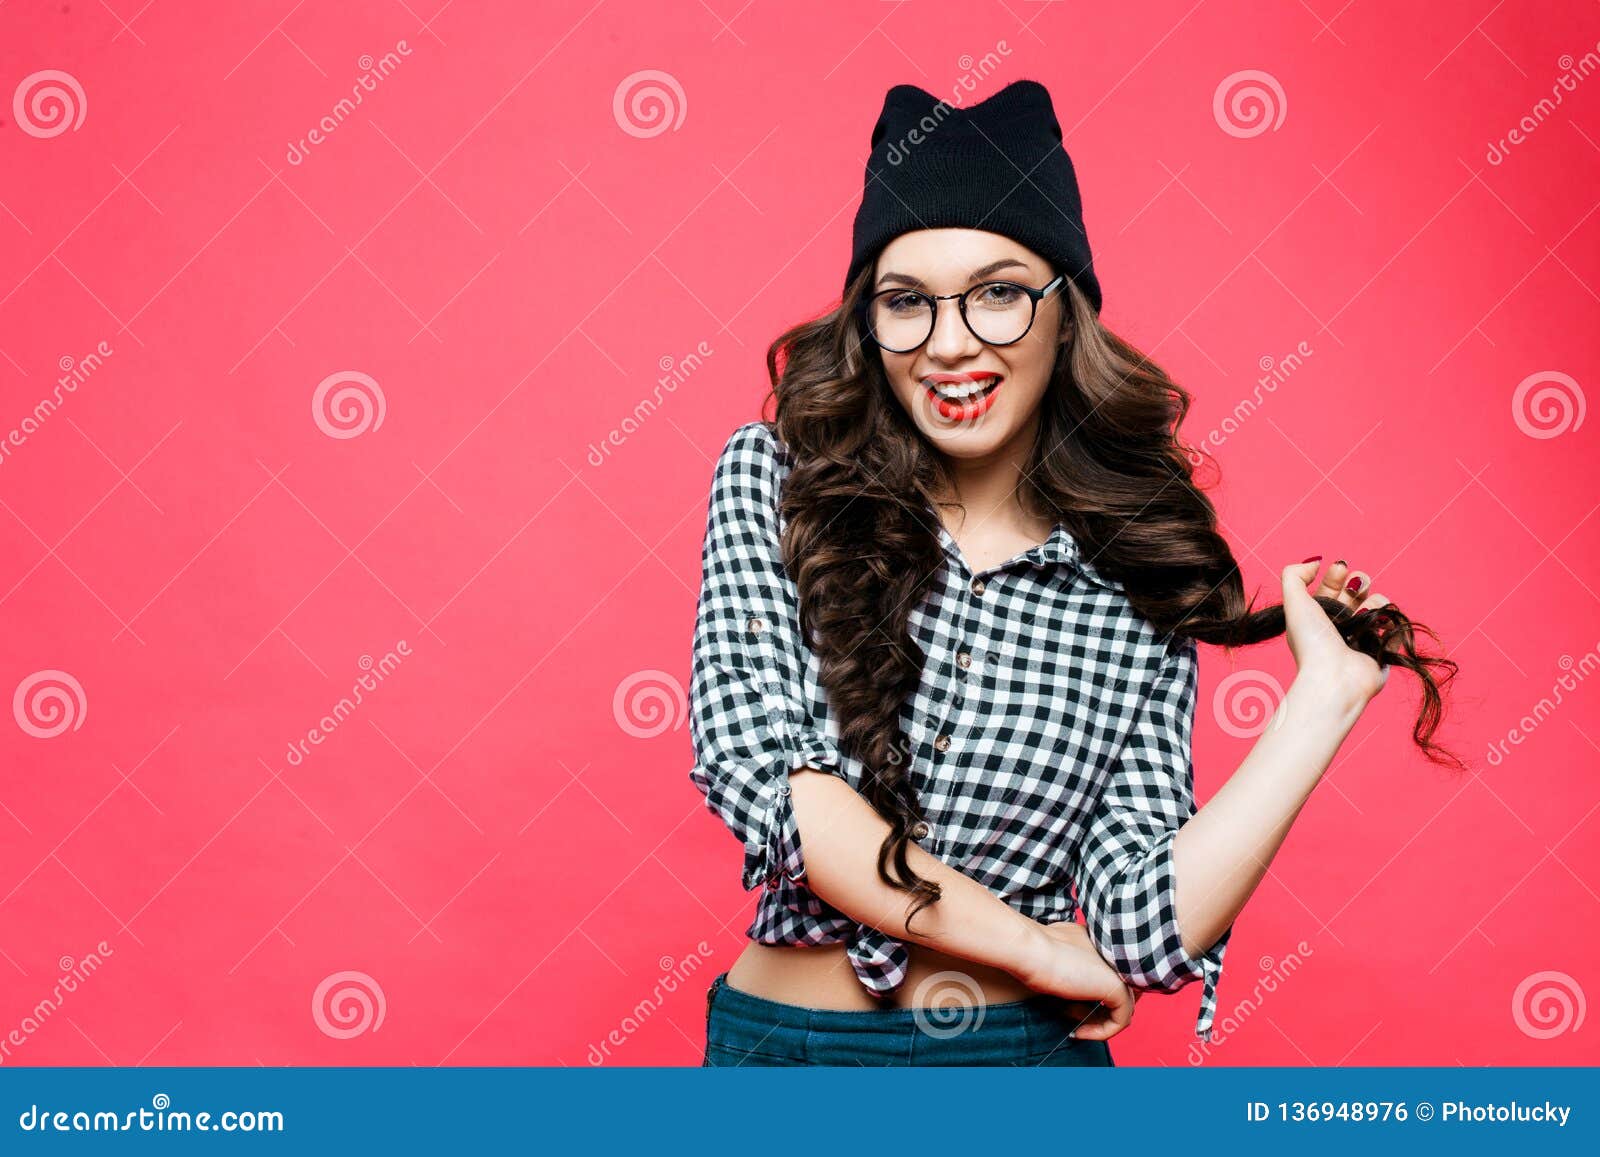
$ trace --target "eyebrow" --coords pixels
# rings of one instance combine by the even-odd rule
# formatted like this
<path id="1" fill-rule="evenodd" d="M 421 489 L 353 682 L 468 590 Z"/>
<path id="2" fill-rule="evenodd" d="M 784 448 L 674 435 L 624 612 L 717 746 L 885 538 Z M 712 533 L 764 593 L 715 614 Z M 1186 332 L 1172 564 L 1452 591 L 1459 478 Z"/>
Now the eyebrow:
<path id="1" fill-rule="evenodd" d="M 978 281 L 999 270 L 1013 266 L 1024 269 L 1028 268 L 1025 262 L 1014 258 L 1001 259 L 972 272 L 969 276 L 968 284 Z M 886 272 L 879 277 L 877 287 L 880 288 L 892 281 L 918 289 L 927 289 L 927 284 L 912 275 L 895 272 Z"/>

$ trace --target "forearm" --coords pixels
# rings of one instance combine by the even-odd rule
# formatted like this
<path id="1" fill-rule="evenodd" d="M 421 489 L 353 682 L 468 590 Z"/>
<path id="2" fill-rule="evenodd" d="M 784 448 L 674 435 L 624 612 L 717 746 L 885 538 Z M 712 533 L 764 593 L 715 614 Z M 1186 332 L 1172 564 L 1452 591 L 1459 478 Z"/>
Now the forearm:
<path id="1" fill-rule="evenodd" d="M 1264 731 L 1233 775 L 1176 833 L 1173 848 L 1177 916 L 1185 948 L 1194 956 L 1208 949 L 1233 922 L 1259 884 L 1305 802 L 1325 772 L 1365 706 L 1327 684 L 1302 674 L 1294 680 Z"/>
<path id="2" fill-rule="evenodd" d="M 918 875 L 942 886 L 942 898 L 918 912 L 909 929 L 905 923 L 914 897 L 884 882 L 877 872 L 878 851 L 891 826 L 868 801 L 837 775 L 801 768 L 790 775 L 791 798 L 804 858 L 807 885 L 816 895 L 853 920 L 910 943 L 919 944 L 1022 976 L 1038 957 L 1043 926 L 1014 909 L 990 890 L 911 842 L 907 848 L 909 864 Z"/>

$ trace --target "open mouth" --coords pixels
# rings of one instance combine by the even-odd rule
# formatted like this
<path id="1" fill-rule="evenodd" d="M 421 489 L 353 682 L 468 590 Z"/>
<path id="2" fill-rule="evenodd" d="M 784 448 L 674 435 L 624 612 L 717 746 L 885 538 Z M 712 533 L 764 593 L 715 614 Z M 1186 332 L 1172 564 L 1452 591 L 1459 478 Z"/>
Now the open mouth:
<path id="1" fill-rule="evenodd" d="M 942 417 L 952 421 L 969 421 L 980 416 L 990 408 L 1004 379 L 999 375 L 989 375 L 975 380 L 956 382 L 938 382 L 925 379 L 923 383 L 929 399 Z"/>

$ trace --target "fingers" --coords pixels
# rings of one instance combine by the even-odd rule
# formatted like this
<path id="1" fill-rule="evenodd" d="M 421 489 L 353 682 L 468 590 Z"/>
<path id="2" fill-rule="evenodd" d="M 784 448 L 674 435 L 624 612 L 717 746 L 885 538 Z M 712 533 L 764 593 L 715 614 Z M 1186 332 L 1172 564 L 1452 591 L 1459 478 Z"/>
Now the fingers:
<path id="1" fill-rule="evenodd" d="M 1063 1011 L 1071 1026 L 1071 1037 L 1088 1040 L 1106 1040 L 1131 1024 L 1134 1003 L 1137 993 L 1124 985 L 1120 992 L 1109 993 L 1102 1000 L 1069 1000 L 1064 1002 Z"/>
<path id="2" fill-rule="evenodd" d="M 1349 570 L 1344 580 L 1339 597 L 1340 601 L 1354 607 L 1360 604 L 1372 591 L 1372 581 L 1369 573 L 1359 570 Z"/>
<path id="3" fill-rule="evenodd" d="M 1116 1011 L 1101 1006 L 1097 1011 L 1082 1019 L 1075 1019 L 1069 1035 L 1077 1039 L 1088 1040 L 1106 1040 L 1120 1032 L 1131 1020 L 1131 1016 L 1118 1015 Z"/>
<path id="4" fill-rule="evenodd" d="M 1322 584 L 1317 593 L 1325 597 L 1333 598 L 1350 606 L 1354 606 L 1358 598 L 1369 590 L 1371 583 L 1370 576 L 1363 572 L 1351 568 L 1344 559 L 1336 559 L 1325 572 Z"/>
<path id="5" fill-rule="evenodd" d="M 1318 597 L 1337 598 L 1341 592 L 1347 571 L 1347 565 L 1343 559 L 1335 559 L 1323 573 L 1321 580 L 1312 594 Z"/>
<path id="6" fill-rule="evenodd" d="M 1351 568 L 1345 559 L 1335 559 L 1324 572 L 1321 580 L 1311 593 L 1314 597 L 1333 599 L 1353 609 L 1361 607 L 1372 593 L 1372 578 L 1367 572 Z"/>
<path id="7" fill-rule="evenodd" d="M 1318 557 L 1284 567 L 1281 576 L 1286 602 L 1292 598 L 1291 591 L 1306 595 L 1308 586 L 1316 574 L 1320 561 L 1320 555 Z"/>
<path id="8" fill-rule="evenodd" d="M 1370 611 L 1382 606 L 1390 604 L 1390 599 L 1380 594 L 1374 593 L 1363 597 L 1359 605 L 1359 611 Z"/>

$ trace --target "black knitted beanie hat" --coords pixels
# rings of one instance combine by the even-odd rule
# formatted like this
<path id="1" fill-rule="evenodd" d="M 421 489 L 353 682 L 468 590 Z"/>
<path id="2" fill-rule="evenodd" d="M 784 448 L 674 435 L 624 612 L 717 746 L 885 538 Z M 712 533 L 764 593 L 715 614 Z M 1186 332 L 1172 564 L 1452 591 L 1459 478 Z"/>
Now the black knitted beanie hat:
<path id="1" fill-rule="evenodd" d="M 1094 271 L 1077 181 L 1047 89 L 1037 81 L 1022 78 L 971 107 L 955 107 L 910 83 L 890 87 L 872 133 L 862 200 L 854 220 L 852 256 L 845 278 L 845 288 L 891 239 L 905 232 L 924 228 L 959 227 L 980 229 L 1008 236 L 1044 257 L 1078 286 L 1098 314 L 1103 300 Z"/>

